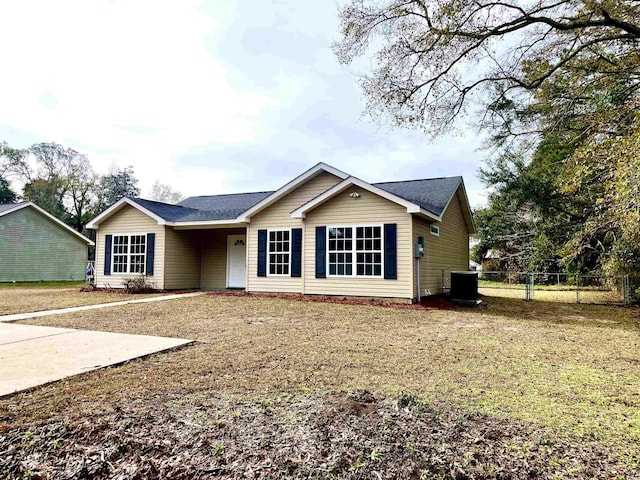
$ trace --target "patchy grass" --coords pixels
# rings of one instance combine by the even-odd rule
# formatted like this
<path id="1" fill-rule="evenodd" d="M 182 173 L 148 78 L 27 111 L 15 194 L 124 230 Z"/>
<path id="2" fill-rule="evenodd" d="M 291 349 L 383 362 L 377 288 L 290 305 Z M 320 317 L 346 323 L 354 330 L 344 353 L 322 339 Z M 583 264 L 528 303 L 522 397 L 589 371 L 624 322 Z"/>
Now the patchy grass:
<path id="1" fill-rule="evenodd" d="M 0 315 L 32 312 L 78 306 L 115 302 L 147 297 L 155 295 L 127 295 L 116 292 L 98 291 L 84 292 L 77 286 L 33 286 L 13 285 L 9 287 L 0 287 Z"/>
<path id="2" fill-rule="evenodd" d="M 593 304 L 621 304 L 624 300 L 620 294 L 611 290 L 599 290 L 592 288 L 581 288 L 578 295 L 575 290 L 565 289 L 557 290 L 547 286 L 544 289 L 536 285 L 534 288 L 533 301 L 572 303 L 578 303 L 578 298 L 580 303 Z M 495 287 L 479 286 L 478 292 L 482 295 L 489 297 L 502 297 L 516 299 L 525 299 L 525 285 L 514 285 L 511 288 L 507 287 Z"/>
<path id="3" fill-rule="evenodd" d="M 284 395 L 295 399 L 272 411 L 293 442 L 299 424 L 298 405 L 337 391 L 367 390 L 395 398 L 409 391 L 420 404 L 437 405 L 450 416 L 500 424 L 505 431 L 518 427 L 514 437 L 474 440 L 474 426 L 456 433 L 465 439 L 441 438 L 443 470 L 428 470 L 435 478 L 455 478 L 455 462 L 463 463 L 470 478 L 494 478 L 514 465 L 500 463 L 505 455 L 517 463 L 535 457 L 536 470 L 543 464 L 552 470 L 537 470 L 533 477 L 569 478 L 630 476 L 639 469 L 640 415 L 640 340 L 637 308 L 531 302 L 508 299 L 486 299 L 486 306 L 476 309 L 426 310 L 302 302 L 293 299 L 208 295 L 167 302 L 125 306 L 101 311 L 43 318 L 23 323 L 183 337 L 200 341 L 194 346 L 58 382 L 35 391 L 0 400 L 0 437 L 7 430 L 13 439 L 37 430 L 49 441 L 56 428 L 66 429 L 69 443 L 77 440 L 90 425 L 105 425 L 118 439 L 149 435 L 150 442 L 162 442 L 162 431 L 170 438 L 182 435 L 182 420 L 198 425 L 233 424 L 234 415 L 245 416 L 242 406 L 221 407 L 217 402 L 229 395 L 234 402 L 271 405 Z M 388 447 L 374 454 L 366 433 L 356 429 L 341 431 L 359 446 L 337 478 L 372 478 L 375 462 Z M 245 458 L 237 440 L 208 438 L 212 449 Z M 260 441 L 274 446 L 262 423 L 237 427 L 246 430 L 245 442 Z M 381 420 L 378 429 L 390 429 L 389 442 L 412 442 L 396 431 L 394 420 Z M 488 442 L 492 447 L 477 454 L 482 458 L 483 474 L 469 470 L 475 448 Z M 460 440 L 470 457 L 462 461 L 458 450 L 445 447 Z M 500 478 L 523 478 L 526 474 L 516 470 Z M 314 415 L 325 407 L 321 402 L 303 415 Z M 199 442 L 198 427 L 192 427 L 193 442 Z M 412 458 L 416 462 L 426 454 L 418 449 Z M 150 444 L 136 439 L 142 452 Z M 198 453 L 185 447 L 188 458 Z M 260 454 L 270 455 L 268 444 Z M 219 470 L 226 475 L 239 470 Z M 330 478 L 316 463 L 317 471 Z"/>

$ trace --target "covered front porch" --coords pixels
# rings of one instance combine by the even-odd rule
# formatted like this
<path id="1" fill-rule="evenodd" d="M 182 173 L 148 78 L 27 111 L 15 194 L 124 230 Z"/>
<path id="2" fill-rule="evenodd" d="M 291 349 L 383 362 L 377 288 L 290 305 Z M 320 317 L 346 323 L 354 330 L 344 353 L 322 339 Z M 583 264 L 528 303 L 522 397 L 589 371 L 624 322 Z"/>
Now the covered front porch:
<path id="1" fill-rule="evenodd" d="M 165 232 L 164 273 L 164 289 L 196 289 L 209 290 L 240 289 L 246 288 L 247 267 L 247 249 L 246 227 L 195 229 L 187 229 L 167 227 Z"/>

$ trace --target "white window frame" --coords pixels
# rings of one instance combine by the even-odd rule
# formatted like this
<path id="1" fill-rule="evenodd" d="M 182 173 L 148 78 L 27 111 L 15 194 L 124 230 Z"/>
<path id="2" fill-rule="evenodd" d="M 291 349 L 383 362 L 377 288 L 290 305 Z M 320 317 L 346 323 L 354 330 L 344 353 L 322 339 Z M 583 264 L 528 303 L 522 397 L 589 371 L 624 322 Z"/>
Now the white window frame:
<path id="1" fill-rule="evenodd" d="M 111 256 L 111 275 L 129 275 L 133 274 L 138 275 L 146 275 L 148 245 L 147 238 L 147 233 L 112 233 Z M 144 238 L 144 253 L 142 254 L 137 253 L 133 254 L 131 252 L 131 238 L 135 236 L 139 236 Z M 143 271 L 139 272 L 131 271 L 131 257 L 135 255 L 143 255 Z M 115 241 L 115 237 L 127 237 L 127 254 L 115 253 L 116 244 Z M 122 256 L 126 256 L 127 259 L 125 272 L 115 272 L 115 255 Z"/>
<path id="2" fill-rule="evenodd" d="M 267 229 L 267 251 L 266 268 L 266 272 L 267 276 L 280 277 L 291 277 L 292 249 L 292 228 L 278 228 L 274 229 Z M 285 231 L 289 233 L 289 250 L 280 252 L 271 252 L 271 244 L 270 237 L 272 232 L 285 232 Z M 271 254 L 288 254 L 289 261 L 288 262 L 288 273 L 286 274 L 270 273 L 271 258 Z"/>
<path id="3" fill-rule="evenodd" d="M 338 278 L 352 278 L 375 279 L 380 279 L 384 278 L 385 264 L 384 247 L 385 243 L 384 232 L 384 224 L 344 224 L 342 225 L 326 225 L 326 235 L 325 239 L 326 245 L 326 273 L 327 277 Z M 360 227 L 380 227 L 380 235 L 381 247 L 379 252 L 381 256 L 381 268 L 380 275 L 357 275 L 357 253 L 378 253 L 378 250 L 365 250 L 359 251 L 356 246 L 357 244 L 356 229 Z M 352 249 L 341 251 L 331 251 L 329 245 L 329 231 L 334 228 L 352 228 Z M 330 253 L 351 253 L 352 257 L 352 275 L 347 275 L 330 274 Z"/>
<path id="4" fill-rule="evenodd" d="M 439 226 L 431 224 L 430 223 L 429 231 L 431 235 L 439 237 L 440 233 L 440 229 Z"/>

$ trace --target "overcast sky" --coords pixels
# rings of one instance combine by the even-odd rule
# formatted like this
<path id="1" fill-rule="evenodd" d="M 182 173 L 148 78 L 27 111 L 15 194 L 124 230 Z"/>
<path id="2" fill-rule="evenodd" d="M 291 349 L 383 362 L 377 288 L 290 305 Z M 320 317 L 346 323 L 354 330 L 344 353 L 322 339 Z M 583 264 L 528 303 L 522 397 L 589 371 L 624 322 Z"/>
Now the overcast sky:
<path id="1" fill-rule="evenodd" d="M 155 179 L 168 184 L 188 196 L 276 189 L 320 160 L 369 182 L 463 175 L 472 205 L 484 203 L 484 189 L 475 176 L 485 154 L 478 150 L 481 141 L 472 133 L 430 141 L 423 133 L 381 126 L 362 118 L 363 99 L 355 80 L 368 64 L 346 68 L 339 65 L 329 45 L 339 37 L 336 2 L 288 0 L 226 1 L 59 0 L 1 2 L 0 48 L 3 67 L 0 95 L 0 140 L 21 148 L 43 141 L 58 142 L 87 154 L 98 173 L 105 173 L 113 161 L 121 167 L 133 166 L 145 197 Z"/>

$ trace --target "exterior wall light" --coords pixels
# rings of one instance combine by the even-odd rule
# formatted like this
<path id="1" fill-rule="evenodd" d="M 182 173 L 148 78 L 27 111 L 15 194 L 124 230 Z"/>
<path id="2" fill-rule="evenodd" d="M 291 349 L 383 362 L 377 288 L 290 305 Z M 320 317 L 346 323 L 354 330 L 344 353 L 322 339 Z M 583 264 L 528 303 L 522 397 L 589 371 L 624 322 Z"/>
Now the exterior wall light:
<path id="1" fill-rule="evenodd" d="M 353 199 L 358 199 L 360 196 L 361 195 L 357 192 L 353 192 L 348 195 Z"/>

